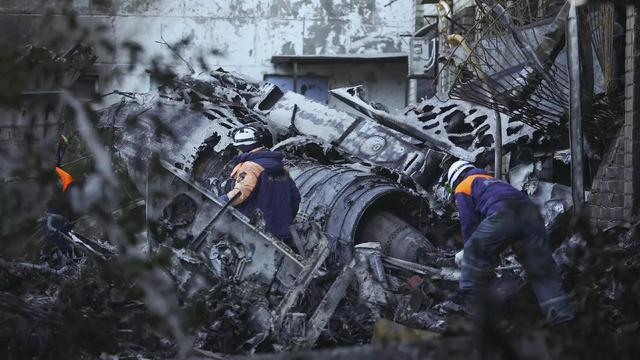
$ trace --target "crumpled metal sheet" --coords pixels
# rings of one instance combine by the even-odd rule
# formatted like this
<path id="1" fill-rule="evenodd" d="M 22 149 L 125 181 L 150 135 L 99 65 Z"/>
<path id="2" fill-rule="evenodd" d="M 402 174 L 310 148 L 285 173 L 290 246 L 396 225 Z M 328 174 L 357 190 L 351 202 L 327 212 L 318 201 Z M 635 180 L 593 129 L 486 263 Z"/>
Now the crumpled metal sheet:
<path id="1" fill-rule="evenodd" d="M 531 200 L 537 205 L 540 210 L 546 226 L 549 227 L 559 216 L 572 209 L 573 205 L 571 190 L 571 187 L 561 184 L 539 181 L 533 192 L 529 194 Z"/>
<path id="2" fill-rule="evenodd" d="M 458 100 L 450 100 L 442 102 L 435 98 L 426 99 L 402 115 L 393 115 L 374 107 L 363 99 L 364 91 L 361 86 L 330 90 L 332 95 L 369 117 L 378 122 L 422 141 L 431 148 L 442 151 L 455 157 L 473 162 L 480 154 L 495 148 L 493 136 L 495 132 L 495 114 L 493 110 L 464 101 Z M 518 141 L 527 141 L 531 140 L 533 132 L 532 128 L 520 122 L 510 120 L 508 116 L 502 115 L 503 146 Z"/>
<path id="3" fill-rule="evenodd" d="M 585 250 L 587 244 L 583 237 L 578 233 L 571 236 L 556 249 L 553 254 L 554 261 L 560 266 L 573 268 L 581 272 L 586 271 L 586 266 L 578 261 L 574 255 Z"/>
<path id="4" fill-rule="evenodd" d="M 146 193 L 142 187 L 146 184 L 147 168 L 149 159 L 156 155 L 173 165 L 188 172 L 193 168 L 196 157 L 203 145 L 212 147 L 217 151 L 222 151 L 230 142 L 226 135 L 230 129 L 240 124 L 233 118 L 228 118 L 218 121 L 210 121 L 207 115 L 212 107 L 201 112 L 191 111 L 188 107 L 176 102 L 169 103 L 165 98 L 158 107 L 158 98 L 152 96 L 147 103 L 142 104 L 132 101 L 114 105 L 104 110 L 101 114 L 98 126 L 111 132 L 116 139 L 112 149 L 116 158 L 120 159 L 125 167 L 129 176 L 133 178 L 138 189 L 142 194 Z M 210 140 L 216 138 L 217 142 L 212 144 Z"/>
<path id="5" fill-rule="evenodd" d="M 570 149 L 565 149 L 567 150 L 561 150 L 554 152 L 554 157 L 553 155 L 554 160 L 556 160 L 560 161 L 565 164 L 570 164 L 571 160 L 571 153 Z"/>
<path id="6" fill-rule="evenodd" d="M 410 177 L 423 187 L 430 179 L 439 174 L 438 164 L 443 155 L 430 149 L 423 149 L 415 145 L 413 139 L 390 128 L 365 117 L 355 117 L 345 112 L 334 109 L 292 92 L 283 93 L 274 85 L 267 85 L 262 88 L 262 97 L 254 109 L 265 117 L 268 125 L 278 134 L 285 137 L 298 134 L 319 139 L 323 143 L 330 144 L 353 159 L 370 165 L 383 167 L 401 175 Z"/>
<path id="7" fill-rule="evenodd" d="M 523 190 L 526 184 L 529 180 L 534 171 L 535 167 L 533 163 L 528 163 L 524 164 L 519 164 L 511 168 L 509 172 L 509 181 L 511 185 L 515 188 L 519 190 Z"/>
<path id="8" fill-rule="evenodd" d="M 510 184 L 515 188 L 526 193 L 529 197 L 539 209 L 548 230 L 553 228 L 560 216 L 572 210 L 573 204 L 571 190 L 570 186 L 540 180 L 543 169 L 543 162 L 539 160 L 535 160 L 531 162 L 524 161 L 510 168 L 508 175 Z"/>
<path id="9" fill-rule="evenodd" d="M 445 152 L 458 158 L 470 161 L 474 161 L 479 152 L 470 152 L 456 146 L 440 136 L 434 136 L 427 132 L 422 131 L 420 124 L 414 121 L 416 117 L 411 117 L 405 118 L 392 115 L 382 110 L 377 109 L 362 99 L 363 94 L 363 90 L 361 86 L 356 87 L 333 89 L 331 94 L 348 105 L 359 111 L 366 116 L 385 126 L 424 142 L 428 147 Z"/>
<path id="10" fill-rule="evenodd" d="M 485 152 L 495 149 L 495 112 L 491 109 L 461 100 L 449 99 L 445 103 L 435 98 L 422 100 L 410 113 L 415 113 L 417 118 L 409 117 L 410 121 L 417 121 L 422 124 L 423 131 L 445 139 L 455 146 L 473 154 L 479 149 Z M 502 130 L 502 146 L 520 142 L 524 143 L 533 140 L 533 128 L 519 121 L 515 121 L 505 114 L 501 114 Z"/>

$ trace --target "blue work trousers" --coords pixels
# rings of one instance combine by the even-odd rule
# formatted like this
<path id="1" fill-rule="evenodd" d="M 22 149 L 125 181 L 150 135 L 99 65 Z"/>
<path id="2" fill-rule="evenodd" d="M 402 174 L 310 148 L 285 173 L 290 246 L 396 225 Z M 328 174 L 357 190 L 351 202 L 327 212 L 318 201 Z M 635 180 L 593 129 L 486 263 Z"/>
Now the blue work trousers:
<path id="1" fill-rule="evenodd" d="M 67 220 L 67 219 L 60 215 L 48 211 L 45 216 L 45 222 L 43 230 L 43 234 L 45 239 L 45 245 L 50 248 L 54 246 L 58 248 L 64 254 L 68 256 L 72 253 L 72 248 L 70 243 L 62 234 L 68 233 L 72 227 Z"/>
<path id="2" fill-rule="evenodd" d="M 535 292 L 540 308 L 547 318 L 556 323 L 567 321 L 573 319 L 574 314 L 569 305 L 567 297 L 563 289 L 560 277 L 550 249 L 548 236 L 542 219 L 534 203 L 519 201 L 505 202 L 502 209 L 484 219 L 479 225 L 473 234 L 465 243 L 460 282 L 460 289 L 471 294 L 486 290 L 493 278 L 498 256 L 509 244 L 526 271 L 527 279 Z"/>

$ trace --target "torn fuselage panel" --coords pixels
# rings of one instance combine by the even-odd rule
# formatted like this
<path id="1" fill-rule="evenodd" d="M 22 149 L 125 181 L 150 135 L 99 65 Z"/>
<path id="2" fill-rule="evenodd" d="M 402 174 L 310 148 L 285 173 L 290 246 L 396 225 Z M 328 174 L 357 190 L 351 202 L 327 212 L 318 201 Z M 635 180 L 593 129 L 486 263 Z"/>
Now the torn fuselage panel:
<path id="1" fill-rule="evenodd" d="M 495 114 L 492 110 L 463 101 L 457 100 L 450 100 L 443 102 L 435 98 L 425 100 L 403 115 L 393 115 L 377 109 L 362 99 L 363 91 L 361 86 L 331 90 L 332 95 L 365 115 L 374 119 L 378 122 L 419 140 L 424 141 L 425 145 L 458 158 L 474 162 L 479 156 L 492 150 L 495 146 L 493 136 L 495 132 Z M 503 146 L 519 140 L 527 141 L 531 139 L 534 129 L 522 123 L 511 120 L 503 114 L 502 119 Z"/>
<path id="2" fill-rule="evenodd" d="M 474 154 L 480 149 L 483 153 L 491 151 L 495 148 L 495 140 L 494 140 L 496 116 L 493 110 L 464 101 L 451 99 L 445 103 L 433 98 L 423 100 L 410 112 L 411 116 L 406 118 L 411 123 L 419 122 L 422 126 L 423 131 L 441 137 L 455 146 Z M 532 140 L 534 129 L 524 123 L 513 120 L 506 115 L 501 114 L 502 130 L 502 146 L 519 142 L 527 142 Z"/>
<path id="3" fill-rule="evenodd" d="M 208 148 L 218 151 L 225 149 L 230 143 L 228 131 L 239 125 L 234 118 L 224 118 L 213 122 L 206 114 L 215 106 L 212 105 L 199 111 L 195 111 L 180 103 L 155 98 L 145 103 L 129 102 L 115 105 L 103 111 L 99 125 L 105 132 L 110 132 L 113 154 L 125 165 L 128 174 L 134 181 L 140 192 L 144 194 L 149 160 L 156 156 L 187 172 L 191 172 L 198 154 Z"/>
<path id="4" fill-rule="evenodd" d="M 317 138 L 323 142 L 334 146 L 341 151 L 369 164 L 382 167 L 411 178 L 424 188 L 429 186 L 423 181 L 430 178 L 429 173 L 439 173 L 439 169 L 432 164 L 440 162 L 433 158 L 441 159 L 442 155 L 438 152 L 422 149 L 409 141 L 406 136 L 365 117 L 354 117 L 344 112 L 336 110 L 292 92 L 283 93 L 275 102 L 270 95 L 271 92 L 280 92 L 278 88 L 272 85 L 263 86 L 263 100 L 256 105 L 256 110 L 264 115 L 269 125 L 281 136 L 292 132 Z M 269 102 L 268 106 L 264 105 L 265 100 Z"/>

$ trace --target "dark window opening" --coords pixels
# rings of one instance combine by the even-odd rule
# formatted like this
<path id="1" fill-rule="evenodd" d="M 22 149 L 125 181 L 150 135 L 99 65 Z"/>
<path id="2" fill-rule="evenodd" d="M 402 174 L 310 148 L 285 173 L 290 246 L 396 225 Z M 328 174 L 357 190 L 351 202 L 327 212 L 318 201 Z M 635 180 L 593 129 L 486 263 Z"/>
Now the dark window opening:
<path id="1" fill-rule="evenodd" d="M 97 99 L 98 95 L 98 87 L 99 75 L 81 75 L 73 84 L 70 89 L 72 93 L 76 95 L 79 99 L 86 100 L 92 100 Z"/>
<path id="2" fill-rule="evenodd" d="M 294 76 L 288 75 L 265 75 L 264 80 L 277 86 L 284 91 L 293 91 L 316 101 L 323 103 L 328 103 L 328 78 L 319 76 L 299 76 L 294 80 Z M 295 84 L 295 90 L 294 87 L 294 82 Z"/>

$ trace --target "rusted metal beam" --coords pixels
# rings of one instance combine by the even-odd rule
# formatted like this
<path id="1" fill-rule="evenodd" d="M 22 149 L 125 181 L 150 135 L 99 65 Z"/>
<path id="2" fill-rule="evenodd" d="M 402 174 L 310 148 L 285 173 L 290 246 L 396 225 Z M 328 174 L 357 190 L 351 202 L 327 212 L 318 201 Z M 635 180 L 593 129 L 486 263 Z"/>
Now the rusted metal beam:
<path id="1" fill-rule="evenodd" d="M 318 239 L 318 244 L 314 252 L 308 261 L 307 264 L 298 275 L 293 285 L 284 297 L 276 310 L 274 311 L 275 327 L 280 329 L 287 314 L 305 291 L 324 263 L 330 252 L 328 240 L 321 232 L 319 228 L 313 228 L 314 234 Z"/>
<path id="2" fill-rule="evenodd" d="M 310 349 L 315 344 L 321 333 L 325 328 L 329 320 L 340 302 L 344 296 L 348 287 L 355 275 L 355 269 L 356 261 L 354 258 L 349 264 L 345 266 L 325 295 L 315 312 L 309 321 L 307 330 L 306 339 L 303 346 Z"/>

